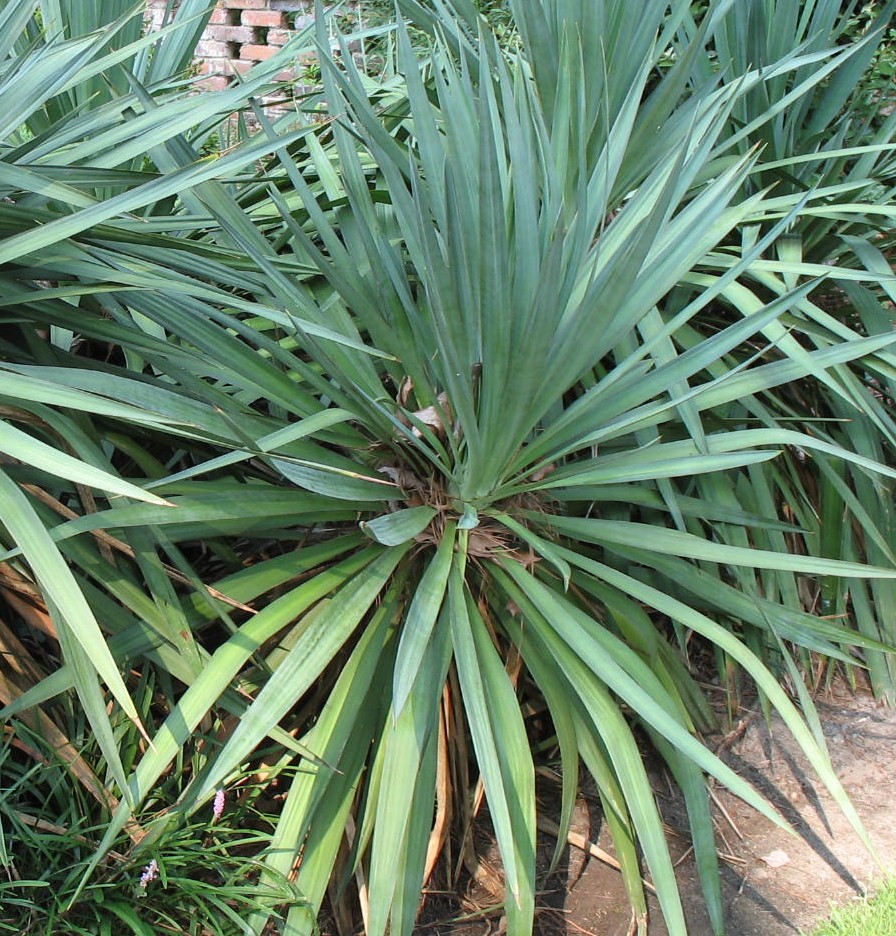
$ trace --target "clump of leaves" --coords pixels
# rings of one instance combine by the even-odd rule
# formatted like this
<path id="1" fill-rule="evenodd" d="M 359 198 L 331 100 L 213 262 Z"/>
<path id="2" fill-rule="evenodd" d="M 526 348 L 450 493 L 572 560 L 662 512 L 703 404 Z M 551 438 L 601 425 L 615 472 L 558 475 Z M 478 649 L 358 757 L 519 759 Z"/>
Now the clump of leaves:
<path id="1" fill-rule="evenodd" d="M 142 866 L 125 854 L 139 837 L 143 815 L 136 816 L 91 880 L 82 887 L 82 879 L 114 804 L 89 795 L 85 787 L 72 784 L 71 764 L 61 761 L 58 749 L 21 723 L 0 748 L 0 764 L 5 782 L 0 797 L 0 932 L 95 936 L 104 933 L 126 933 L 142 936 L 162 932 L 215 936 L 240 932 L 244 918 L 259 909 L 258 882 L 262 869 L 257 856 L 268 844 L 277 817 L 259 810 L 261 787 L 244 777 L 230 795 L 218 794 L 219 809 L 203 811 L 154 842 L 152 856 Z M 280 904 L 301 903 L 302 898 L 285 879 L 276 884 L 268 873 L 268 894 Z M 178 784 L 174 776 L 158 787 L 149 805 L 154 814 L 172 806 L 167 797 Z M 96 759 L 95 744 L 88 740 L 76 756 L 84 769 Z M 69 723 L 69 733 L 75 737 L 78 726 Z"/>

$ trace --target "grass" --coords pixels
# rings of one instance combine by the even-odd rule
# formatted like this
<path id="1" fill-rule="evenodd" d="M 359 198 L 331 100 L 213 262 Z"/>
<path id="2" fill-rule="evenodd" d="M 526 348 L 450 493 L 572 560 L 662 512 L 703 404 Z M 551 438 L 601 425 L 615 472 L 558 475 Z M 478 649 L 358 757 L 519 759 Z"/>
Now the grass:
<path id="1" fill-rule="evenodd" d="M 851 901 L 847 904 L 835 908 L 828 919 L 813 930 L 809 936 L 892 936 L 896 931 L 896 878 L 887 878 L 873 896 L 868 896 Z"/>

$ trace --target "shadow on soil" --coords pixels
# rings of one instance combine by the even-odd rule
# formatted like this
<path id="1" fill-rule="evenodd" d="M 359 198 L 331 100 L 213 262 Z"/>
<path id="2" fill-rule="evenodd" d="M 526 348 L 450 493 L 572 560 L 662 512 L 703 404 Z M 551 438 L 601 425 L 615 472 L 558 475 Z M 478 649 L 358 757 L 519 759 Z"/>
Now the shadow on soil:
<path id="1" fill-rule="evenodd" d="M 761 717 L 746 713 L 742 734 L 724 753 L 723 758 L 770 800 L 799 834 L 799 838 L 780 828 L 720 788 L 714 789 L 718 849 L 721 857 L 727 936 L 797 936 L 826 916 L 831 904 L 860 894 L 885 870 L 896 870 L 896 713 L 867 697 L 839 689 L 816 701 L 833 765 L 870 836 L 880 862 L 876 862 L 829 793 L 808 766 L 798 746 L 775 718 L 768 726 Z M 555 873 L 547 873 L 556 842 L 548 835 L 539 836 L 540 878 L 536 936 L 627 936 L 634 931 L 620 875 L 616 870 L 576 848 L 567 849 Z M 458 888 L 444 887 L 428 899 L 417 932 L 421 936 L 501 936 L 503 924 L 495 883 L 500 881 L 498 853 L 483 824 L 478 828 L 475 851 L 486 871 L 461 881 Z M 670 786 L 660 775 L 654 789 L 669 832 L 690 936 L 713 936 L 688 846 L 686 814 Z M 601 826 L 597 797 L 586 788 L 578 803 L 572 829 L 608 851 L 612 849 Z M 668 936 L 655 900 L 651 898 L 649 936 Z M 541 800 L 546 815 L 552 814 L 556 796 L 546 782 Z"/>

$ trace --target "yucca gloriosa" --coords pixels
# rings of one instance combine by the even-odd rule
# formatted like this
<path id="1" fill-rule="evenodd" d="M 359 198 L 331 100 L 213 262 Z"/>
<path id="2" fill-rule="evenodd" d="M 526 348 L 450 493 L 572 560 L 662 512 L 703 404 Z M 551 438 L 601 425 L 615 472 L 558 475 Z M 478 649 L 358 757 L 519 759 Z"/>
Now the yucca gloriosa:
<path id="1" fill-rule="evenodd" d="M 75 776 L 94 789 L 106 831 L 82 873 L 112 879 L 128 870 L 107 860 L 110 848 L 148 862 L 177 821 L 249 772 L 279 779 L 288 791 L 258 878 L 245 931 L 261 933 L 281 909 L 286 933 L 313 933 L 330 881 L 356 871 L 366 883 L 365 930 L 407 934 L 454 814 L 468 821 L 480 779 L 505 870 L 508 933 L 531 931 L 535 896 L 535 766 L 523 707 L 533 697 L 546 704 L 562 783 L 558 855 L 571 817 L 582 762 L 595 781 L 639 927 L 647 926 L 642 871 L 649 872 L 671 933 L 685 933 L 671 860 L 635 730 L 645 732 L 683 792 L 710 917 L 720 933 L 724 916 L 705 777 L 715 777 L 769 816 L 775 812 L 698 740 L 715 718 L 688 664 L 694 642 L 743 670 L 796 736 L 823 781 L 855 820 L 822 745 L 778 680 L 784 672 L 808 707 L 793 650 L 854 664 L 862 647 L 885 693 L 888 663 L 877 619 L 896 574 L 884 520 L 868 511 L 891 490 L 889 314 L 880 300 L 893 281 L 873 252 L 893 123 L 875 137 L 845 202 L 814 176 L 779 192 L 767 180 L 805 162 L 788 145 L 771 159 L 753 144 L 850 57 L 813 47 L 716 75 L 708 52 L 737 30 L 744 4 L 710 3 L 695 22 L 690 3 L 511 1 L 520 49 L 502 50 L 469 0 L 402 1 L 402 12 L 433 37 L 433 52 L 422 65 L 399 25 L 395 76 L 375 84 L 355 65 L 348 43 L 321 57 L 322 92 L 273 125 L 256 107 L 259 131 L 220 155 L 199 157 L 209 132 L 266 86 L 295 46 L 225 95 L 192 97 L 176 80 L 209 4 L 185 2 L 155 52 L 122 21 L 90 36 L 70 3 L 38 3 L 44 26 L 70 24 L 68 42 L 34 32 L 33 2 L 0 6 L 0 88 L 9 102 L 1 162 L 2 430 L 6 592 L 27 623 L 40 622 L 62 648 L 56 668 L 31 658 L 3 684 L 7 718 L 40 708 L 48 726 L 59 695 L 76 692 L 94 734 L 96 764 L 77 756 Z M 857 299 L 863 320 L 844 322 L 816 306 L 819 267 Z M 810 612 L 819 575 L 831 610 L 852 611 L 845 582 L 854 581 L 863 634 Z M 156 788 L 176 763 L 177 808 L 152 811 Z M 824 215 L 824 256 L 803 257 L 796 244 Z M 132 702 L 133 682 L 149 673 L 163 690 L 139 709 Z M 863 435 L 812 421 L 850 414 Z M 3 623 L 3 643 L 28 656 L 17 632 Z M 807 464 L 828 484 L 827 502 L 815 495 Z M 319 8 L 318 47 L 334 46 Z M 281 907 L 285 877 L 301 899 Z M 835 509 L 842 545 L 824 532 Z M 778 2 L 792 11 L 835 6 Z"/>

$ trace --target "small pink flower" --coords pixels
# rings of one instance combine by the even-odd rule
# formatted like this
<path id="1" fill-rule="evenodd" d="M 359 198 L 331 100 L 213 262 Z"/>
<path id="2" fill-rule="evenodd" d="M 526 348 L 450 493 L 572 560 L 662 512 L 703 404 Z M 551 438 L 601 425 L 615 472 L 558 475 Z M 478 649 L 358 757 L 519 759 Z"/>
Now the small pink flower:
<path id="1" fill-rule="evenodd" d="M 223 814 L 225 805 L 225 792 L 223 789 L 219 789 L 215 794 L 213 805 L 213 811 L 212 822 L 213 824 L 219 820 L 220 820 Z"/>
<path id="2" fill-rule="evenodd" d="M 144 869 L 139 882 L 139 886 L 142 890 L 146 890 L 147 886 L 159 876 L 159 868 L 156 859 L 152 859 Z"/>

